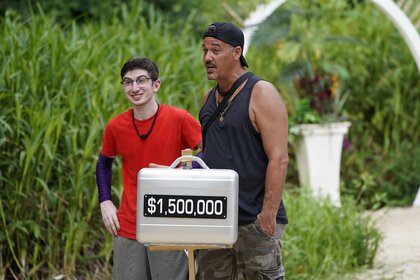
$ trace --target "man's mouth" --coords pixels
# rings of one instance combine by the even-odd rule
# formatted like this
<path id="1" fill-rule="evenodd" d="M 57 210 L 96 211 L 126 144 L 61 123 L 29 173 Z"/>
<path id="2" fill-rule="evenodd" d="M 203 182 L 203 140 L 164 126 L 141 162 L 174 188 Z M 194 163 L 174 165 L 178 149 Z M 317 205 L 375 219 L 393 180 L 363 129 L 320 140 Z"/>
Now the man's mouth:
<path id="1" fill-rule="evenodd" d="M 215 67 L 216 66 L 207 64 L 206 67 L 207 71 L 211 71 L 215 69 Z"/>
<path id="2" fill-rule="evenodd" d="M 143 94 L 141 93 L 133 93 L 129 95 L 134 99 L 140 99 Z"/>

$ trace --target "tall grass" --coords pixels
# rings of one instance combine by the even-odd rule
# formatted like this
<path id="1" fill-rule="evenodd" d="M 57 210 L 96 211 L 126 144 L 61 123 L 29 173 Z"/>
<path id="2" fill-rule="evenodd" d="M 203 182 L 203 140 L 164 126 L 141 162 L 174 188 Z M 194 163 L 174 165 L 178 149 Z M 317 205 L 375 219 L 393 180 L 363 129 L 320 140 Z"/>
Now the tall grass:
<path id="1" fill-rule="evenodd" d="M 354 204 L 353 200 L 345 200 L 341 208 L 334 207 L 328 201 L 316 200 L 311 197 L 309 190 L 303 189 L 286 192 L 285 199 L 289 221 L 284 237 L 284 249 L 283 253 L 284 265 L 286 269 L 287 279 L 339 279 L 339 275 L 366 267 L 371 267 L 380 242 L 382 238 L 379 232 L 374 228 L 374 224 L 369 218 L 362 215 L 359 207 Z"/>
<path id="2" fill-rule="evenodd" d="M 53 275 L 63 274 L 71 277 L 97 270 L 102 272 L 111 257 L 110 239 L 105 232 L 99 215 L 95 179 L 95 166 L 104 126 L 110 117 L 128 108 L 119 83 L 119 72 L 123 62 L 131 56 L 146 56 L 156 61 L 161 70 L 162 88 L 158 95 L 159 101 L 186 108 L 194 114 L 198 113 L 199 101 L 207 85 L 201 64 L 199 42 L 189 36 L 189 17 L 185 18 L 185 27 L 174 34 L 170 29 L 172 24 L 163 20 L 152 8 L 146 8 L 141 1 L 133 1 L 131 7 L 123 7 L 120 16 L 102 22 L 80 25 L 70 22 L 64 26 L 56 24 L 54 20 L 41 12 L 23 20 L 18 14 L 11 12 L 1 19 L 0 34 L 2 41 L 0 45 L 1 72 L 0 87 L 1 112 L 0 121 L 0 182 L 1 186 L 0 223 L 0 274 L 19 279 L 35 278 L 44 279 Z M 121 187 L 119 171 L 115 176 L 114 186 Z M 144 13 L 150 15 L 146 21 Z M 178 40 L 179 36 L 189 40 Z"/>

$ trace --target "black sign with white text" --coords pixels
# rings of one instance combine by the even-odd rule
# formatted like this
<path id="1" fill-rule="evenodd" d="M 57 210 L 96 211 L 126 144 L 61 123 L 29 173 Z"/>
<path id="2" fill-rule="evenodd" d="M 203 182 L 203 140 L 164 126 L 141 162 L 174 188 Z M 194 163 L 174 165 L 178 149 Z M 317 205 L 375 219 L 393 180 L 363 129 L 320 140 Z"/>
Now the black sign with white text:
<path id="1" fill-rule="evenodd" d="M 224 196 L 199 196 L 177 195 L 168 195 L 146 194 L 144 197 L 144 217 L 166 217 L 189 218 L 201 218 L 222 219 L 226 219 L 227 207 L 227 198 Z"/>

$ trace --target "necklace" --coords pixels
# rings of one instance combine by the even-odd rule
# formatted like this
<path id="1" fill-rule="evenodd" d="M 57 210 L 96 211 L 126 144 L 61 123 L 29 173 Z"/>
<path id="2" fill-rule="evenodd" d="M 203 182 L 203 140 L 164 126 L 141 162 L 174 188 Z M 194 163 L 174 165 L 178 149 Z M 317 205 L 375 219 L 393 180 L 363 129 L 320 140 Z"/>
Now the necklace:
<path id="1" fill-rule="evenodd" d="M 231 104 L 232 99 L 236 97 L 235 96 L 240 88 L 241 84 L 243 84 L 246 79 L 250 77 L 253 74 L 249 72 L 246 72 L 240 76 L 233 84 L 230 89 L 226 92 L 222 93 L 220 89 L 219 84 L 217 84 L 217 88 L 216 88 L 219 95 L 223 97 L 223 99 L 221 103 L 221 107 L 216 109 L 211 117 L 210 116 L 211 119 L 210 124 L 219 114 L 219 120 L 221 123 L 224 119 L 224 115 L 229 108 Z M 216 101 L 217 107 L 219 106 L 218 99 L 218 95 L 216 95 Z"/>
<path id="2" fill-rule="evenodd" d="M 224 118 L 224 115 L 230 106 L 231 102 L 232 102 L 232 98 L 230 99 L 229 99 L 227 104 L 224 109 L 220 112 L 219 117 L 219 121 L 222 122 L 223 122 Z"/>
<path id="3" fill-rule="evenodd" d="M 232 93 L 229 98 L 226 105 L 224 107 L 219 114 L 219 121 L 222 122 L 224 121 L 224 116 L 227 111 L 229 108 L 233 99 L 235 98 L 237 93 L 239 89 L 240 88 L 236 88 L 235 92 Z M 222 93 L 219 91 L 219 87 L 217 86 L 218 93 L 223 97 L 226 97 L 226 93 Z M 217 96 L 216 98 L 216 106 L 218 107 L 220 103 L 217 100 Z"/>
<path id="4" fill-rule="evenodd" d="M 132 119 L 133 125 L 137 134 L 138 135 L 140 139 L 145 140 L 149 135 L 152 131 L 156 121 L 159 110 L 159 104 L 157 104 L 158 107 L 153 119 L 152 125 L 151 126 L 146 134 L 140 134 L 135 123 L 134 110 L 133 108 L 132 115 Z"/>

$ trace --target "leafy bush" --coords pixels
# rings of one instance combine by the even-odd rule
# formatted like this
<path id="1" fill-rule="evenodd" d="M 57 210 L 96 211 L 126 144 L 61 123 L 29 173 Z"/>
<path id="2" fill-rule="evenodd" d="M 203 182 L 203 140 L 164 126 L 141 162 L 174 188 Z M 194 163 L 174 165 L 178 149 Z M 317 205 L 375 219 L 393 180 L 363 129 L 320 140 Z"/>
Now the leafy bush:
<path id="1" fill-rule="evenodd" d="M 204 28 L 209 24 L 216 21 L 221 21 L 232 20 L 240 24 L 249 13 L 255 9 L 257 5 L 270 0 L 250 1 L 238 1 L 234 0 L 216 1 L 207 0 L 203 1 L 189 0 L 125 0 L 69 0 L 65 1 L 47 0 L 4 0 L 0 2 L 0 15 L 4 15 L 7 9 L 12 9 L 25 17 L 29 17 L 32 12 L 38 13 L 37 7 L 41 6 L 44 12 L 55 17 L 55 21 L 64 24 L 70 20 L 75 20 L 79 23 L 98 21 L 106 21 L 113 17 L 118 17 L 124 6 L 141 5 L 141 6 L 151 8 L 156 11 L 166 18 L 168 23 L 171 22 L 177 25 L 177 29 L 182 29 L 184 24 L 184 20 L 187 15 L 191 15 L 189 19 L 191 23 L 189 28 L 193 37 L 201 37 Z M 148 18 L 147 8 L 140 16 Z M 136 9 L 134 6 L 131 8 Z"/>
<path id="2" fill-rule="evenodd" d="M 286 270 L 287 279 L 332 279 L 338 275 L 364 267 L 370 267 L 373 263 L 374 258 L 381 240 L 381 234 L 374 228 L 371 219 L 362 215 L 359 209 L 352 200 L 344 200 L 342 208 L 336 208 L 326 201 L 320 201 L 313 199 L 308 190 L 304 189 L 287 192 L 284 198 L 290 224 L 286 228 L 284 238 L 283 260 Z"/>
<path id="3" fill-rule="evenodd" d="M 370 209 L 375 209 L 391 205 L 402 206 L 412 205 L 419 187 L 414 182 L 420 182 L 420 172 L 412 172 L 417 168 L 420 155 L 420 147 L 405 142 L 401 150 L 388 156 L 384 156 L 379 154 L 373 157 L 369 155 L 361 156 L 361 153 L 345 152 L 343 166 L 352 166 L 352 168 L 343 168 L 342 173 L 343 177 L 355 178 L 346 183 L 342 191 L 344 195 L 355 197 L 358 204 Z M 381 162 L 380 165 L 374 163 Z"/>

